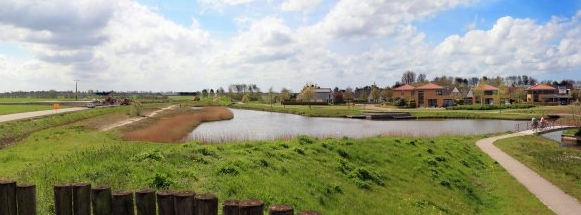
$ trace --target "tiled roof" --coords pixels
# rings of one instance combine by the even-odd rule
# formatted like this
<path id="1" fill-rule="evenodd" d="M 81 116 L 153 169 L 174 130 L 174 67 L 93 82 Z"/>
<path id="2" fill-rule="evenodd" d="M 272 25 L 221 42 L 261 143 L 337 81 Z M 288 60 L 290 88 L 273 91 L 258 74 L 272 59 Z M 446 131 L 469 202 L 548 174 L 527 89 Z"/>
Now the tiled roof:
<path id="1" fill-rule="evenodd" d="M 405 85 L 402 85 L 393 89 L 394 90 L 414 90 L 415 88 L 414 86 L 407 84 L 403 84 Z"/>
<path id="2" fill-rule="evenodd" d="M 500 90 L 498 88 L 487 84 L 486 83 L 483 87 L 483 90 L 488 91 Z"/>
<path id="3" fill-rule="evenodd" d="M 555 90 L 557 89 L 553 87 L 545 84 L 540 84 L 533 86 L 528 89 L 530 90 Z"/>
<path id="4" fill-rule="evenodd" d="M 429 84 L 426 84 L 416 88 L 417 89 L 443 89 L 445 88 L 441 86 L 436 84 L 431 83 L 427 83 Z"/>

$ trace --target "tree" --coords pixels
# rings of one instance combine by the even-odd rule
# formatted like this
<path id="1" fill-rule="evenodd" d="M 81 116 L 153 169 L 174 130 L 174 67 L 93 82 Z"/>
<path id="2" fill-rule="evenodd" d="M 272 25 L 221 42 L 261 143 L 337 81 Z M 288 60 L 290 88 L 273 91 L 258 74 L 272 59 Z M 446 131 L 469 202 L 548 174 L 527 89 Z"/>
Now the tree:
<path id="1" fill-rule="evenodd" d="M 422 83 L 428 82 L 427 78 L 426 80 L 426 75 L 422 73 L 420 73 L 417 78 L 417 82 Z"/>
<path id="2" fill-rule="evenodd" d="M 285 108 L 284 101 L 286 101 L 290 100 L 291 94 L 290 90 L 287 89 L 287 88 L 283 88 L 282 87 L 281 92 L 280 96 L 283 104 L 283 108 L 284 106 Z"/>
<path id="3" fill-rule="evenodd" d="M 385 87 L 381 92 L 380 94 L 384 101 L 388 102 L 393 95 L 393 92 L 391 88 L 387 87 Z"/>
<path id="4" fill-rule="evenodd" d="M 203 89 L 202 92 L 202 96 L 203 98 L 207 98 L 208 96 L 208 90 L 207 89 Z"/>
<path id="5" fill-rule="evenodd" d="M 402 76 L 401 81 L 404 84 L 410 84 L 414 83 L 416 79 L 416 75 L 415 72 L 409 70 L 405 72 L 404 72 Z"/>
<path id="6" fill-rule="evenodd" d="M 272 109 L 274 101 L 273 100 L 274 96 L 274 92 L 272 87 L 270 87 L 269 90 L 269 102 Z"/>
<path id="7" fill-rule="evenodd" d="M 349 109 L 350 107 L 350 102 L 353 101 L 354 97 L 354 93 L 352 89 L 353 88 L 348 87 L 343 94 L 343 97 L 346 102 L 347 100 L 347 105 Z"/>
<path id="8" fill-rule="evenodd" d="M 375 85 L 373 85 L 371 91 L 371 96 L 373 100 L 373 102 L 378 102 L 381 97 L 381 90 Z"/>
<path id="9" fill-rule="evenodd" d="M 301 99 L 305 100 L 305 98 L 308 102 L 309 109 L 311 109 L 311 101 L 314 99 L 315 95 L 315 86 L 313 85 L 306 85 L 303 89 L 301 93 Z"/>
<path id="10" fill-rule="evenodd" d="M 480 100 L 480 104 L 483 104 L 484 88 L 484 86 L 486 83 L 483 79 L 477 86 L 473 88 L 473 92 L 474 98 L 475 100 L 479 99 Z"/>
<path id="11" fill-rule="evenodd" d="M 359 94 L 358 101 L 367 101 L 368 96 L 366 91 L 363 89 L 359 90 L 360 93 Z"/>
<path id="12" fill-rule="evenodd" d="M 343 92 L 342 92 L 338 90 L 332 93 L 333 98 L 335 103 L 343 103 L 344 99 L 343 98 Z"/>

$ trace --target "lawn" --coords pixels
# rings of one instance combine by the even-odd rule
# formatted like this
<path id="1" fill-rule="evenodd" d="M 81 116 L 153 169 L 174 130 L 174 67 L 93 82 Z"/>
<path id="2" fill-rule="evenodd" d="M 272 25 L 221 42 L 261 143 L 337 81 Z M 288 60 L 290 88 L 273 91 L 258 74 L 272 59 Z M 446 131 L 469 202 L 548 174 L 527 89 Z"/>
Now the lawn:
<path id="1" fill-rule="evenodd" d="M 54 107 L 51 105 L 0 105 L 0 115 L 11 114 L 17 113 L 28 112 L 46 110 L 50 110 Z"/>
<path id="2" fill-rule="evenodd" d="M 0 150 L 0 175 L 22 182 L 29 182 L 37 184 L 40 214 L 51 214 L 53 193 L 52 186 L 58 183 L 86 182 L 111 185 L 114 190 L 143 188 L 193 190 L 200 193 L 210 192 L 216 194 L 220 200 L 255 198 L 262 199 L 266 205 L 277 203 L 291 204 L 298 210 L 312 209 L 328 214 L 552 214 L 548 209 L 497 164 L 477 148 L 474 143 L 485 136 L 447 136 L 428 138 L 375 137 L 360 139 L 322 139 L 306 136 L 299 136 L 293 139 L 270 141 L 254 141 L 214 145 L 202 145 L 196 141 L 183 144 L 167 144 L 133 141 L 122 141 L 120 130 L 101 132 L 90 126 L 90 119 L 31 133 L 16 144 Z"/>
<path id="3" fill-rule="evenodd" d="M 544 178 L 548 180 L 560 188 L 567 193 L 581 201 L 581 151 L 577 149 L 562 148 L 558 142 L 538 136 L 526 136 L 524 137 L 510 138 L 497 141 L 495 145 L 536 172 Z"/>

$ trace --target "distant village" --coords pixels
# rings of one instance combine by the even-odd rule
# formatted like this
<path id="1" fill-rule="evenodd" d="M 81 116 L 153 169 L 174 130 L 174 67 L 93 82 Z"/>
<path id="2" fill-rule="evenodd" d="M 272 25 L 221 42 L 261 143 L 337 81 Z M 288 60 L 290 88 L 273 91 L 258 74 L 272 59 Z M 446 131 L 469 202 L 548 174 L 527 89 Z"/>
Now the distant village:
<path id="1" fill-rule="evenodd" d="M 485 76 L 480 78 L 476 77 L 468 78 L 446 76 L 436 77 L 428 81 L 425 74 L 417 74 L 412 71 L 405 71 L 402 76 L 401 81 L 397 81 L 393 86 L 380 87 L 375 83 L 369 86 L 341 89 L 337 87 L 331 88 L 311 83 L 305 84 L 300 92 L 294 92 L 283 87 L 278 93 L 271 88 L 266 92 L 262 91 L 256 84 L 231 84 L 226 90 L 221 87 L 215 89 L 204 89 L 200 91 L 182 92 L 118 91 L 57 91 L 53 90 L 45 91 L 17 91 L 0 93 L 0 98 L 31 98 L 88 100 L 107 97 L 128 98 L 139 100 L 153 100 L 166 99 L 170 96 L 189 96 L 194 100 L 223 96 L 229 97 L 232 102 L 240 101 L 244 102 L 251 101 L 274 103 L 301 104 L 306 102 L 310 103 L 331 104 L 358 103 L 381 103 L 395 106 L 410 107 L 443 107 L 459 105 L 480 104 L 497 105 L 521 103 L 532 103 L 546 105 L 567 105 L 579 102 L 581 90 L 581 80 L 539 81 L 527 75 L 489 78 Z"/>

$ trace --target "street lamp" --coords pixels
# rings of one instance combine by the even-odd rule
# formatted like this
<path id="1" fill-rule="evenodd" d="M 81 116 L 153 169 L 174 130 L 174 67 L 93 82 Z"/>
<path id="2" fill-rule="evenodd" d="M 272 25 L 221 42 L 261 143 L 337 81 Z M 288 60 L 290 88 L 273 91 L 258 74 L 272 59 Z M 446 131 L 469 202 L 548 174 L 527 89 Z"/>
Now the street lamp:
<path id="1" fill-rule="evenodd" d="M 78 87 L 77 89 L 78 83 L 80 80 L 76 79 L 74 80 L 75 82 L 75 100 L 78 100 Z"/>

